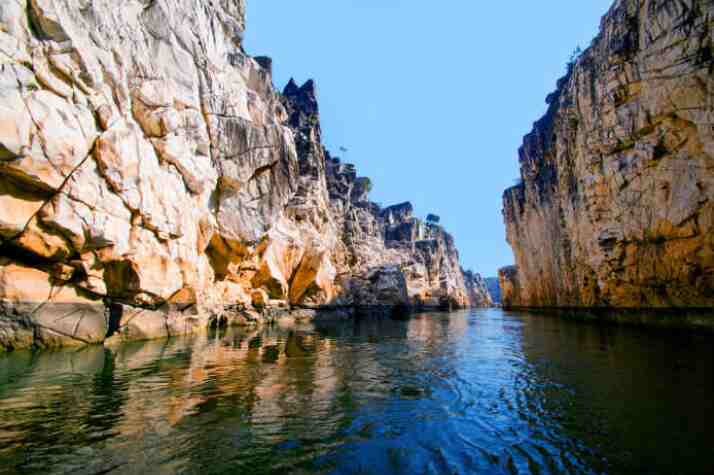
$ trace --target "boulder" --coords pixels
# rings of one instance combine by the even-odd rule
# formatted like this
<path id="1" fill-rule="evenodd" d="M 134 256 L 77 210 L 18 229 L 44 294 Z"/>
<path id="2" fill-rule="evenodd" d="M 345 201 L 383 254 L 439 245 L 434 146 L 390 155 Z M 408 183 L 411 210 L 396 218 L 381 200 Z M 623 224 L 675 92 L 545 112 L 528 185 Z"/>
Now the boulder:
<path id="1" fill-rule="evenodd" d="M 57 282 L 47 273 L 37 269 L 13 263 L 8 259 L 0 257 L 0 338 L 0 346 L 6 349 L 16 349 L 34 346 L 44 347 L 75 346 L 101 342 L 105 338 L 108 331 L 108 324 L 102 301 L 80 291 L 75 287 Z"/>

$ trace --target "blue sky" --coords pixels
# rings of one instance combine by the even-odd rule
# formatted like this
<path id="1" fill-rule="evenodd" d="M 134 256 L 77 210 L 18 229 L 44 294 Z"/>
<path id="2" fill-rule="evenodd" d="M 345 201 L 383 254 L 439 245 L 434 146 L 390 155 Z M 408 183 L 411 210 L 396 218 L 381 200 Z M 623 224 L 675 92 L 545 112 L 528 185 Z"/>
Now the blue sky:
<path id="1" fill-rule="evenodd" d="M 518 176 L 517 150 L 533 123 L 546 111 L 545 99 L 565 70 L 567 59 L 578 44 L 585 48 L 597 33 L 599 22 L 613 0 L 482 1 L 468 0 L 445 0 L 438 2 L 422 0 L 248 0 L 248 20 L 244 46 L 249 54 L 271 56 L 274 61 L 274 83 L 281 89 L 292 76 L 300 83 L 312 78 L 317 81 L 325 146 L 346 161 L 356 164 L 360 175 L 371 177 L 374 186 L 371 199 L 384 205 L 410 200 L 421 218 L 432 212 L 441 216 L 443 224 L 455 237 L 463 265 L 487 276 L 495 276 L 498 268 L 513 262 L 501 216 L 501 194 Z M 337 153 L 340 146 L 348 149 L 348 153 Z"/>

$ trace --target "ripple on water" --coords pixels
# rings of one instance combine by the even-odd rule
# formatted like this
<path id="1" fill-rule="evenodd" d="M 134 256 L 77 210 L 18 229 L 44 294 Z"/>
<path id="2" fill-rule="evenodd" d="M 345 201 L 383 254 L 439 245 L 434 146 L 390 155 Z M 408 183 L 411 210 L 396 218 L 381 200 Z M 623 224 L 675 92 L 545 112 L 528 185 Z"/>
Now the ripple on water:
<path id="1" fill-rule="evenodd" d="M 109 350 L 99 347 L 68 351 L 0 355 L 0 473 L 333 473 L 342 474 L 365 473 L 712 473 L 708 455 L 714 410 L 712 406 L 714 349 L 707 339 L 648 333 L 619 328 L 578 325 L 552 318 L 490 310 L 468 312 L 420 314 L 408 320 L 368 318 L 350 322 L 268 327 L 258 331 L 234 331 L 166 341 L 136 343 Z"/>

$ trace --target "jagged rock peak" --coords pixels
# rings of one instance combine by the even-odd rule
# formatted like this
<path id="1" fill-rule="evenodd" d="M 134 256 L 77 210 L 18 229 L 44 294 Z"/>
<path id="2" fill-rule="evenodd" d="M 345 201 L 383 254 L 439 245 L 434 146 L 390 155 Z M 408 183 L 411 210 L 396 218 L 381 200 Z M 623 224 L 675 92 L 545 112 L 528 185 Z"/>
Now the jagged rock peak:
<path id="1" fill-rule="evenodd" d="M 292 77 L 282 92 L 284 96 L 297 100 L 302 104 L 308 104 L 317 111 L 318 100 L 317 97 L 317 89 L 315 81 L 312 79 L 307 80 L 302 86 L 298 86 L 294 79 Z"/>
<path id="2" fill-rule="evenodd" d="M 284 88 L 282 94 L 287 97 L 290 97 L 297 96 L 300 90 L 300 88 L 297 84 L 294 78 L 290 78 L 290 79 L 287 84 Z"/>
<path id="3" fill-rule="evenodd" d="M 299 87 L 291 80 L 282 96 L 274 90 L 268 57 L 250 58 L 240 46 L 245 10 L 243 0 L 157 0 L 149 2 L 54 0 L 13 0 L 0 3 L 0 348 L 79 345 L 114 339 L 146 339 L 199 331 L 208 325 L 251 324 L 284 315 L 294 308 L 434 305 L 465 306 L 471 303 L 452 238 L 441 229 L 422 232 L 410 208 L 394 208 L 388 225 L 380 214 L 380 207 L 368 200 L 370 179 L 357 176 L 354 166 L 333 161 L 322 145 L 314 80 Z M 407 220 L 404 230 L 391 225 L 391 219 Z"/>
<path id="4" fill-rule="evenodd" d="M 313 98 L 317 101 L 317 88 L 316 83 L 313 79 L 309 79 L 301 86 L 300 91 L 304 94 Z"/>
<path id="5" fill-rule="evenodd" d="M 319 132 L 319 108 L 315 83 L 313 80 L 309 80 L 300 87 L 292 77 L 282 92 L 283 103 L 287 110 L 289 115 L 289 122 L 292 128 L 304 130 L 313 127 Z M 319 137 L 314 142 L 320 142 Z"/>

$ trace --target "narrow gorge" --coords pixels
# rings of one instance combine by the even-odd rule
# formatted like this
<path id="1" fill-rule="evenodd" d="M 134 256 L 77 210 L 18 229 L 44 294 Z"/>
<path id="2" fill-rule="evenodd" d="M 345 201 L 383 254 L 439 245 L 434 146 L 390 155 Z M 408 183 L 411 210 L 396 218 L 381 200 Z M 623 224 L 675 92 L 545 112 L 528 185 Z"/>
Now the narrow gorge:
<path id="1" fill-rule="evenodd" d="M 0 475 L 248 474 L 252 475 L 713 474 L 714 347 L 714 0 L 574 0 L 481 2 L 220 0 L 0 0 Z M 562 54 L 595 37 L 586 49 L 577 48 L 564 68 Z"/>
<path id="2" fill-rule="evenodd" d="M 712 36 L 714 3 L 700 0 L 664 1 L 617 0 L 602 20 L 599 35 L 569 66 L 567 75 L 558 82 L 557 90 L 547 98 L 548 110 L 525 138 L 519 153 L 521 182 L 503 193 L 503 214 L 517 266 L 500 270 L 503 305 L 509 307 L 554 308 L 584 310 L 619 309 L 623 312 L 604 312 L 612 318 L 645 323 L 654 312 L 688 326 L 712 328 L 714 300 L 714 69 Z"/>
<path id="3" fill-rule="evenodd" d="M 323 308 L 349 314 L 361 308 L 459 307 L 491 305 L 483 279 L 462 271 L 453 238 L 439 226 L 418 220 L 410 203 L 383 208 L 369 200 L 370 179 L 358 176 L 355 167 L 331 156 L 323 146 L 314 81 L 299 86 L 292 80 L 281 94 L 273 88 L 270 57 L 250 57 L 242 48 L 246 9 L 242 0 L 126 1 L 119 7 L 111 0 L 7 0 L 0 5 L 0 348 L 12 349 L 100 343 L 106 339 L 141 339 L 192 333 L 211 325 L 248 324 L 288 313 L 307 318 Z"/>

